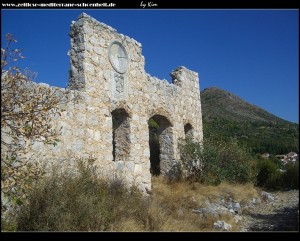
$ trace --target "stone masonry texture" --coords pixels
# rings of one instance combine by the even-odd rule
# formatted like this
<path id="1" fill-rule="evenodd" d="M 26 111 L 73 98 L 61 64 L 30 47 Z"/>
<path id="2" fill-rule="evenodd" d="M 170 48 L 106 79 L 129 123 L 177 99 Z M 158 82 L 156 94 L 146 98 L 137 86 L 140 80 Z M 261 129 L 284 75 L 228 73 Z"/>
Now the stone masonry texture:
<path id="1" fill-rule="evenodd" d="M 60 130 L 59 143 L 55 146 L 35 141 L 28 146 L 29 153 L 40 161 L 64 164 L 65 160 L 71 162 L 76 158 L 85 158 L 91 156 L 96 159 L 95 163 L 102 175 L 112 179 L 121 177 L 128 185 L 135 185 L 144 193 L 146 189 L 151 190 L 149 134 L 148 120 L 152 117 L 159 125 L 160 167 L 162 175 L 169 175 L 172 168 L 180 159 L 178 144 L 179 138 L 191 137 L 196 141 L 202 141 L 203 137 L 202 124 L 202 117 L 198 74 L 182 66 L 175 69 L 171 74 L 173 84 L 169 84 L 166 80 L 161 80 L 146 73 L 144 68 L 145 59 L 142 53 L 142 46 L 136 40 L 118 33 L 115 29 L 102 23 L 83 13 L 72 23 L 70 29 L 71 46 L 68 53 L 70 60 L 69 80 L 67 89 L 47 86 L 56 92 L 61 99 L 60 114 L 53 118 L 53 126 Z M 72 97 L 78 97 L 76 101 L 63 101 Z"/>

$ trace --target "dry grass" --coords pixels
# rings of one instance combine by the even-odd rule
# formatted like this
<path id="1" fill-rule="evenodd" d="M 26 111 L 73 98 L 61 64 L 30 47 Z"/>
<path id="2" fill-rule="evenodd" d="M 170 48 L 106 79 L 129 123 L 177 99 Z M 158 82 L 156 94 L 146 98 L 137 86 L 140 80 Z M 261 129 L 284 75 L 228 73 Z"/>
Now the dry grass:
<path id="1" fill-rule="evenodd" d="M 249 183 L 247 184 L 234 184 L 222 183 L 217 186 L 207 185 L 196 183 L 189 184 L 188 182 L 182 182 L 168 183 L 161 177 L 152 177 L 154 197 L 158 199 L 168 203 L 170 207 L 175 208 L 175 209 L 179 206 L 188 206 L 194 207 L 195 204 L 200 205 L 208 199 L 215 202 L 220 195 L 228 195 L 240 203 L 244 202 L 250 198 L 259 196 L 259 190 Z"/>
<path id="2" fill-rule="evenodd" d="M 220 195 L 230 197 L 241 203 L 258 196 L 258 192 L 251 184 L 241 185 L 235 185 L 224 183 L 218 186 L 212 186 L 195 183 L 181 182 L 167 182 L 161 177 L 152 177 L 153 186 L 152 195 L 147 198 L 143 197 L 138 193 L 132 190 L 131 194 L 120 184 L 115 183 L 109 184 L 103 181 L 97 180 L 87 167 L 81 166 L 81 174 L 77 177 L 71 177 L 64 175 L 59 178 L 55 175 L 47 181 L 45 180 L 36 191 L 32 193 L 31 200 L 31 204 L 23 209 L 18 219 L 18 230 L 25 231 L 121 231 L 129 232 L 146 231 L 214 231 L 212 224 L 218 220 L 222 220 L 232 225 L 232 231 L 239 231 L 239 225 L 235 223 L 232 215 L 222 215 L 218 217 L 208 216 L 202 217 L 191 210 L 204 206 L 206 201 L 215 202 L 219 201 Z"/>
<path id="3" fill-rule="evenodd" d="M 143 211 L 135 213 L 135 215 L 121 220 L 116 226 L 116 231 L 180 231 L 188 231 L 192 232 L 207 231 L 214 231 L 213 224 L 218 220 L 222 220 L 232 225 L 232 231 L 239 231 L 240 227 L 239 224 L 235 223 L 233 216 L 227 214 L 216 217 L 211 216 L 201 217 L 197 214 L 193 213 L 191 209 L 195 208 L 204 207 L 207 200 L 213 201 L 217 201 L 220 196 L 229 196 L 238 202 L 242 203 L 251 198 L 258 196 L 258 190 L 251 184 L 240 185 L 224 183 L 218 186 L 212 186 L 195 183 L 191 184 L 187 182 L 179 182 L 169 183 L 164 180 L 163 177 L 153 177 L 153 191 L 149 205 Z"/>
<path id="4" fill-rule="evenodd" d="M 244 203 L 252 197 L 258 197 L 258 190 L 251 184 L 246 184 L 242 185 L 223 183 L 218 186 L 205 185 L 197 183 L 178 182 L 168 183 L 161 177 L 153 177 L 153 193 L 152 200 L 156 202 L 156 207 L 164 207 L 163 209 L 167 218 L 161 228 L 164 231 L 212 231 L 213 223 L 218 220 L 222 220 L 232 225 L 232 231 L 238 231 L 240 226 L 236 223 L 231 215 L 222 215 L 219 217 L 215 217 L 211 216 L 203 218 L 191 211 L 194 208 L 204 207 L 207 200 L 212 201 L 210 202 L 218 201 L 221 195 L 230 197 L 239 202 L 240 203 Z"/>

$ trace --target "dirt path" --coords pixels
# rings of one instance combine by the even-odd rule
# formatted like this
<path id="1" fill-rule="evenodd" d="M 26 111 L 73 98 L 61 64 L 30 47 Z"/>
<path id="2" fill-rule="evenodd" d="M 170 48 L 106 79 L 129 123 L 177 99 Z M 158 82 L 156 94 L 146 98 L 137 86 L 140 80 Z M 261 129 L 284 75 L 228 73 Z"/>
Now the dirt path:
<path id="1" fill-rule="evenodd" d="M 290 190 L 292 191 L 278 192 L 270 192 L 275 198 L 275 200 L 270 202 L 263 202 L 252 209 L 248 211 L 248 213 L 243 214 L 244 221 L 243 222 L 243 231 L 299 231 L 299 190 Z"/>

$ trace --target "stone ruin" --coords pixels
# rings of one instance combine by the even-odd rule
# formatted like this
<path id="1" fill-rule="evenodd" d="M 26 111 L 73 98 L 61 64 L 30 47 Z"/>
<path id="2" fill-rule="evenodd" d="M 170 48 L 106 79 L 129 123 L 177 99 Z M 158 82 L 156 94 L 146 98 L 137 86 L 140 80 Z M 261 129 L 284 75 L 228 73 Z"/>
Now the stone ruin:
<path id="1" fill-rule="evenodd" d="M 200 93 L 198 74 L 184 67 L 177 67 L 171 74 L 173 84 L 169 84 L 166 80 L 161 80 L 146 73 L 144 68 L 145 62 L 141 44 L 129 37 L 119 33 L 111 27 L 94 19 L 82 12 L 77 21 L 72 22 L 70 31 L 71 47 L 68 53 L 71 64 L 67 89 L 45 86 L 55 90 L 62 100 L 67 98 L 67 95 L 76 95 L 80 97 L 78 102 L 62 102 L 59 107 L 60 115 L 54 116 L 53 121 L 55 127 L 60 130 L 59 143 L 55 146 L 36 141 L 28 145 L 28 152 L 39 160 L 49 163 L 56 162 L 63 164 L 65 159 L 71 161 L 73 157 L 82 158 L 92 156 L 96 159 L 95 163 L 100 169 L 102 174 L 110 178 L 122 178 L 130 185 L 135 185 L 143 192 L 151 189 L 149 130 L 148 120 L 151 118 L 159 124 L 159 170 L 162 175 L 169 175 L 176 164 L 180 159 L 178 144 L 179 139 L 189 137 L 200 142 L 203 138 Z"/>

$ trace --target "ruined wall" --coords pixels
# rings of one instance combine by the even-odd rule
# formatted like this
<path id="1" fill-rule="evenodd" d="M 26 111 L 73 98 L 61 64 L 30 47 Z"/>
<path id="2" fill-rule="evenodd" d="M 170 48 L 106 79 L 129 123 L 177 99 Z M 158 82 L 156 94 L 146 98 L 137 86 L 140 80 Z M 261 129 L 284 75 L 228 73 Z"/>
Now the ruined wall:
<path id="1" fill-rule="evenodd" d="M 147 74 L 144 69 L 145 62 L 141 44 L 133 39 L 118 33 L 116 30 L 82 13 L 76 22 L 72 22 L 70 31 L 71 47 L 69 51 L 71 66 L 68 87 L 71 93 L 65 94 L 65 89 L 57 90 L 62 99 L 77 96 L 78 101 L 61 102 L 61 116 L 56 116 L 53 121 L 57 129 L 61 129 L 60 141 L 57 146 L 47 145 L 38 142 L 32 143 L 30 152 L 38 156 L 39 160 L 44 160 L 48 162 L 62 162 L 77 157 L 95 156 L 98 165 L 103 173 L 112 178 L 117 176 L 125 178 L 128 183 L 135 184 L 142 190 L 151 189 L 149 137 L 148 121 L 152 116 L 160 125 L 160 166 L 162 174 L 167 175 L 172 166 L 180 158 L 177 146 L 179 138 L 185 137 L 185 133 L 196 140 L 201 141 L 203 137 L 199 81 L 197 73 L 180 66 L 171 73 L 173 84 L 169 84 L 166 80 L 160 80 Z"/>

